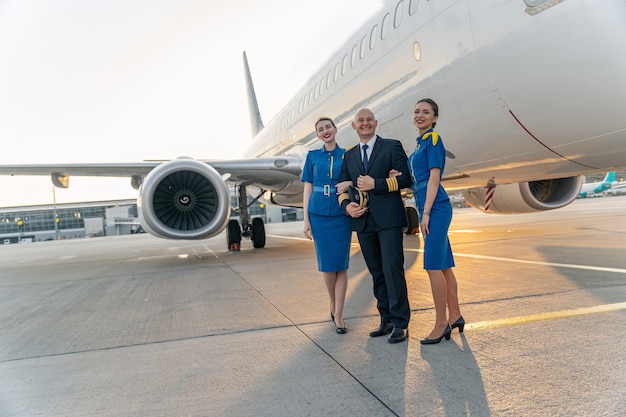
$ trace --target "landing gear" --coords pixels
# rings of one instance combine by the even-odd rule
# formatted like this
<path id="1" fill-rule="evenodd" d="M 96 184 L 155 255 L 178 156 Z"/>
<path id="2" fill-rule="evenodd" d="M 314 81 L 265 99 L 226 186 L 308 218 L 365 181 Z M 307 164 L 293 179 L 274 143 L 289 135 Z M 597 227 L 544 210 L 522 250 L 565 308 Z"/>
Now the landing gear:
<path id="1" fill-rule="evenodd" d="M 410 206 L 406 206 L 405 208 L 407 219 L 407 227 L 405 233 L 407 234 L 411 234 L 415 235 L 419 234 L 419 220 L 417 211 L 414 207 Z"/>
<path id="2" fill-rule="evenodd" d="M 238 191 L 239 221 L 233 219 L 229 220 L 227 234 L 227 243 L 229 251 L 236 251 L 240 250 L 241 241 L 243 236 L 244 237 L 252 240 L 254 248 L 264 248 L 266 241 L 266 237 L 263 219 L 257 217 L 250 219 L 248 208 L 262 196 L 263 190 L 260 191 L 259 195 L 250 202 L 247 201 L 246 185 L 238 185 Z"/>
<path id="3" fill-rule="evenodd" d="M 251 236 L 253 243 L 253 248 L 262 248 L 265 246 L 265 242 L 266 238 L 264 224 L 262 218 L 252 218 L 252 236 Z"/>
<path id="4" fill-rule="evenodd" d="M 237 220 L 232 219 L 228 221 L 227 234 L 227 243 L 229 251 L 236 251 L 240 250 L 241 236 L 241 229 Z"/>

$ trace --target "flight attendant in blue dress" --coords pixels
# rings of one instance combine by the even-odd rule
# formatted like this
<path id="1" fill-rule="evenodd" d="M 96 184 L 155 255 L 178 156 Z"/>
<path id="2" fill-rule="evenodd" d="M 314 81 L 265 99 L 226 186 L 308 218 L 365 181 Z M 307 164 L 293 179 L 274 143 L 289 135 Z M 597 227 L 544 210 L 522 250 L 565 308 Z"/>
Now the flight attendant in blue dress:
<path id="1" fill-rule="evenodd" d="M 463 333 L 465 323 L 460 311 L 457 292 L 457 282 L 452 268 L 455 264 L 448 236 L 448 231 L 452 218 L 452 207 L 449 197 L 440 182 L 445 166 L 446 151 L 442 140 L 437 132 L 433 130 L 438 119 L 438 105 L 430 98 L 419 100 L 414 108 L 413 121 L 419 132 L 415 149 L 408 159 L 408 167 L 411 175 L 413 192 L 420 220 L 420 227 L 424 242 L 424 268 L 429 275 L 436 313 L 436 320 L 434 328 L 426 338 L 420 341 L 423 345 L 439 343 L 443 338 L 449 340 L 452 329 L 457 328 Z"/>
<path id="2" fill-rule="evenodd" d="M 322 117 L 315 124 L 317 137 L 324 143 L 320 149 L 308 151 L 301 179 L 304 183 L 303 205 L 304 217 L 304 236 L 313 240 L 317 257 L 318 269 L 323 275 L 330 299 L 330 313 L 338 334 L 343 334 L 348 331 L 343 318 L 343 310 L 347 291 L 349 255 L 352 233 L 350 219 L 338 204 L 337 194 L 346 190 L 350 182 L 337 184 L 345 150 L 339 147 L 336 142 L 337 127 L 330 118 Z"/>

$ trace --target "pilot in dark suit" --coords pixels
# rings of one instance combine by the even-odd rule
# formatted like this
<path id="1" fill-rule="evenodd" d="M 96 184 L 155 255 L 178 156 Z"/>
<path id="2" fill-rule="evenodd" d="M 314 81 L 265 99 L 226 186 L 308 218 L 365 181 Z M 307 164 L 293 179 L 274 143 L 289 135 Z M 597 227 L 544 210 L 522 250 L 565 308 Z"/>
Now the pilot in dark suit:
<path id="1" fill-rule="evenodd" d="M 403 228 L 407 223 L 405 210 L 400 193 L 400 189 L 411 187 L 411 179 L 407 172 L 407 156 L 399 140 L 380 138 L 375 132 L 378 123 L 370 109 L 361 109 L 356 114 L 351 126 L 356 130 L 361 142 L 345 152 L 339 181 L 351 181 L 360 190 L 368 194 L 368 202 L 366 207 L 361 208 L 359 204 L 351 200 L 348 192 L 339 195 L 339 203 L 351 220 L 352 229 L 356 231 L 365 261 L 373 279 L 373 291 L 377 301 L 377 307 L 381 317 L 380 326 L 369 334 L 373 338 L 391 333 L 388 341 L 392 343 L 403 342 L 408 336 L 408 327 L 410 313 L 404 269 L 403 238 Z M 391 169 L 406 174 L 393 177 L 389 176 Z"/>

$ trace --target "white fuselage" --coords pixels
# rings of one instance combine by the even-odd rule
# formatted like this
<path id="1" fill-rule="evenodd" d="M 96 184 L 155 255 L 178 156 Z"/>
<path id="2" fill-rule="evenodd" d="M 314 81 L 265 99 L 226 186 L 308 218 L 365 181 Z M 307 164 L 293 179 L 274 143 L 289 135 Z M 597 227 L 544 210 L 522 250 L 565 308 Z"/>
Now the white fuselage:
<path id="1" fill-rule="evenodd" d="M 626 26 L 623 19 L 626 14 L 626 3 L 619 0 L 565 0 L 543 10 L 526 6 L 540 1 L 506 0 L 460 0 L 414 1 L 404 0 L 395 2 L 366 24 L 259 133 L 246 153 L 248 157 L 296 154 L 301 155 L 311 148 L 321 146 L 314 133 L 314 123 L 319 116 L 333 117 L 339 129 L 338 140 L 341 147 L 351 147 L 359 141 L 350 124 L 355 112 L 364 106 L 372 109 L 379 122 L 378 135 L 401 140 L 407 153 L 412 152 L 417 133 L 412 121 L 413 108 L 419 98 L 430 97 L 440 105 L 438 129 L 449 152 L 444 178 L 447 190 L 484 186 L 491 177 L 499 184 L 568 177 L 626 167 L 626 77 Z"/>

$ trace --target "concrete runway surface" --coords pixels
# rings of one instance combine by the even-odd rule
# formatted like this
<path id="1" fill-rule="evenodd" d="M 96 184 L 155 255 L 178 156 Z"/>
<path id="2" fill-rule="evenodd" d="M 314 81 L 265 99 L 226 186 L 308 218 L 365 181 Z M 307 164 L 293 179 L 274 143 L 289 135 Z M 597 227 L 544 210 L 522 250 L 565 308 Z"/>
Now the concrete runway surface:
<path id="1" fill-rule="evenodd" d="M 371 282 L 354 236 L 345 313 L 348 334 L 337 335 L 329 316 L 329 302 L 311 242 L 302 238 L 302 222 L 267 225 L 267 247 L 253 250 L 251 242 L 244 241 L 240 252 L 227 252 L 225 235 L 203 241 L 169 241 L 141 235 L 0 246 L 0 417 L 29 416 L 605 416 L 626 416 L 626 196 L 578 200 L 563 209 L 542 213 L 518 215 L 486 215 L 469 208 L 455 210 L 451 233 L 462 312 L 468 324 L 463 335 L 454 330 L 451 340 L 430 346 L 419 345 L 434 325 L 434 313 L 428 277 L 422 267 L 421 238 L 405 236 L 405 263 L 412 313 L 409 342 L 392 345 L 384 338 L 367 337 L 378 324 Z"/>

